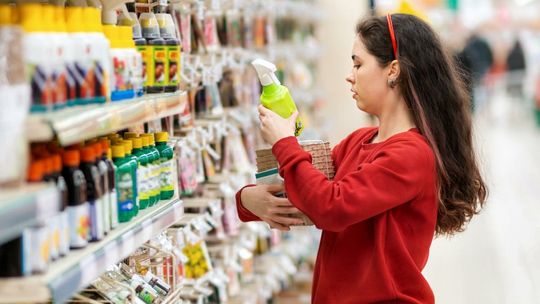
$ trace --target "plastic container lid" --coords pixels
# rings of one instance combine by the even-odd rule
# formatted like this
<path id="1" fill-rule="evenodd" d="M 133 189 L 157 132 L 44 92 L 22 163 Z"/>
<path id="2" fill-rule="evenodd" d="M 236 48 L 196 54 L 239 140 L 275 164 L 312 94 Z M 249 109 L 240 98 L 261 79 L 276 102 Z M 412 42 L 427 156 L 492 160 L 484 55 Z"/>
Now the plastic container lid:
<path id="1" fill-rule="evenodd" d="M 140 137 L 142 141 L 142 146 L 146 148 L 147 147 L 149 146 L 149 140 L 148 136 L 142 136 Z"/>
<path id="2" fill-rule="evenodd" d="M 33 3 L 29 3 L 25 4 L 21 4 L 19 7 L 19 16 L 21 25 L 26 32 L 43 32 L 44 30 L 42 24 L 43 19 L 42 10 L 43 6 L 41 4 Z"/>
<path id="3" fill-rule="evenodd" d="M 43 22 L 42 26 L 46 32 L 52 32 L 56 31 L 55 13 L 55 7 L 51 5 L 46 4 L 42 6 Z"/>
<path id="4" fill-rule="evenodd" d="M 129 140 L 123 140 L 122 142 L 121 140 L 121 144 L 124 146 L 125 152 L 125 154 L 131 154 L 133 147 L 133 145 L 131 141 Z"/>
<path id="5" fill-rule="evenodd" d="M 164 13 L 159 13 L 155 15 L 159 26 L 160 34 L 162 38 L 176 38 L 175 25 L 173 20 L 172 15 Z"/>
<path id="6" fill-rule="evenodd" d="M 135 48 L 135 44 L 133 40 L 133 34 L 131 26 L 117 26 L 117 27 L 119 31 L 119 35 L 121 42 L 122 49 L 123 48 Z"/>
<path id="7" fill-rule="evenodd" d="M 142 139 L 138 137 L 135 137 L 130 139 L 132 143 L 134 149 L 141 149 L 142 147 Z"/>
<path id="8" fill-rule="evenodd" d="M 103 30 L 101 22 L 101 13 L 99 9 L 94 7 L 85 7 L 81 10 L 83 10 L 83 20 L 85 24 L 84 25 L 87 31 L 90 32 L 96 32 L 101 33 Z"/>
<path id="9" fill-rule="evenodd" d="M 99 142 L 102 148 L 103 149 L 101 150 L 106 152 L 110 147 L 109 139 L 105 138 L 100 138 Z"/>
<path id="10" fill-rule="evenodd" d="M 96 158 L 95 151 L 93 147 L 91 146 L 87 146 L 81 149 L 81 160 L 84 162 L 94 162 Z"/>
<path id="11" fill-rule="evenodd" d="M 80 7 L 66 7 L 65 10 L 67 29 L 67 31 L 72 33 L 79 32 L 85 32 L 85 28 L 83 20 L 84 20 L 83 15 L 83 9 Z"/>
<path id="12" fill-rule="evenodd" d="M 160 34 L 159 25 L 155 16 L 153 13 L 141 13 L 139 20 L 142 30 L 142 36 L 145 38 L 153 39 L 154 38 L 160 38 Z"/>
<path id="13" fill-rule="evenodd" d="M 144 133 L 146 134 L 142 134 L 142 136 L 148 137 L 149 141 L 149 145 L 153 146 L 154 144 L 155 146 L 154 134 L 152 133 Z"/>
<path id="14" fill-rule="evenodd" d="M 125 132 L 123 135 L 125 139 L 129 139 L 133 138 L 138 137 L 138 134 L 135 132 Z"/>
<path id="15" fill-rule="evenodd" d="M 168 140 L 168 133 L 166 132 L 159 132 L 155 134 L 155 141 L 158 142 L 167 142 Z"/>
<path id="16" fill-rule="evenodd" d="M 49 156 L 43 159 L 44 165 L 44 175 L 51 175 L 54 171 L 54 160 L 52 156 Z"/>
<path id="17" fill-rule="evenodd" d="M 0 25 L 13 25 L 14 23 L 14 11 L 13 6 L 12 6 L 8 4 L 0 4 Z"/>
<path id="18" fill-rule="evenodd" d="M 78 167 L 80 164 L 80 152 L 77 150 L 66 150 L 62 155 L 62 160 L 65 166 L 71 166 Z"/>
<path id="19" fill-rule="evenodd" d="M 59 155 L 61 154 L 56 154 L 52 156 L 53 160 L 53 172 L 58 172 L 62 171 L 62 157 Z"/>
<path id="20" fill-rule="evenodd" d="M 103 154 L 105 150 L 103 148 L 101 143 L 99 142 L 95 142 L 97 143 L 92 144 L 92 146 L 94 150 L 96 158 L 98 158 Z"/>
<path id="21" fill-rule="evenodd" d="M 103 32 L 108 40 L 109 40 L 111 48 L 120 48 L 120 45 L 119 32 L 116 26 L 114 25 L 103 25 Z"/>
<path id="22" fill-rule="evenodd" d="M 44 169 L 45 165 L 43 160 L 35 160 L 30 163 L 30 164 L 28 168 L 28 174 L 27 178 L 29 182 L 38 182 L 43 180 Z"/>
<path id="23" fill-rule="evenodd" d="M 123 145 L 113 145 L 112 148 L 112 156 L 115 158 L 121 158 L 125 157 L 125 150 Z"/>

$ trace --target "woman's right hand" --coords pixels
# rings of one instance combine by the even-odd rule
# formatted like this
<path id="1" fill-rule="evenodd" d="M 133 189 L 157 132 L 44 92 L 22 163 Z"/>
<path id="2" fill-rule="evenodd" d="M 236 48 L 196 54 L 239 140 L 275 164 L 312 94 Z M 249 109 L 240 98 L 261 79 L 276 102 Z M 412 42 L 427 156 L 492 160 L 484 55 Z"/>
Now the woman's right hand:
<path id="1" fill-rule="evenodd" d="M 297 208 L 292 205 L 287 198 L 276 197 L 274 194 L 284 191 L 284 186 L 281 184 L 273 184 L 271 185 L 260 185 L 244 188 L 241 193 L 241 202 L 243 206 L 259 218 L 267 223 L 273 228 L 283 231 L 288 231 L 291 225 L 300 225 L 305 224 L 303 220 L 299 218 L 300 212 Z"/>

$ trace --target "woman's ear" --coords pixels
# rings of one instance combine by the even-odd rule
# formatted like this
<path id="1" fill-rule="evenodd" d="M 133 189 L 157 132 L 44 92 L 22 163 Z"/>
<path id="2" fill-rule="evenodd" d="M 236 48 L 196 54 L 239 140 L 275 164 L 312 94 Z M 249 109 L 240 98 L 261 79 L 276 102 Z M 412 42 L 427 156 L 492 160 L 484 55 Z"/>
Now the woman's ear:
<path id="1" fill-rule="evenodd" d="M 390 64 L 389 66 L 388 73 L 388 80 L 396 82 L 399 77 L 400 73 L 400 68 L 399 63 L 397 60 L 393 60 Z"/>

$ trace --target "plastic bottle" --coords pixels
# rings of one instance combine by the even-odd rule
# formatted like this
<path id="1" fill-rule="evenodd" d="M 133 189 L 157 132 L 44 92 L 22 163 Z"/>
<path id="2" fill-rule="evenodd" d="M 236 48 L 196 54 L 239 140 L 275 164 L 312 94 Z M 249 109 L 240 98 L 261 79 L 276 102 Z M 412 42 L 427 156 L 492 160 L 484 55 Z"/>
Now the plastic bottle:
<path id="1" fill-rule="evenodd" d="M 67 32 L 65 10 L 63 6 L 54 6 L 55 16 L 54 18 L 56 30 L 56 34 L 58 42 L 58 46 L 62 53 L 63 53 L 65 78 L 66 94 L 66 105 L 71 106 L 75 105 L 77 98 L 77 92 L 76 81 L 74 77 L 75 61 L 74 47 Z M 57 84 L 61 78 L 62 72 L 61 67 L 58 67 L 57 74 L 55 75 Z"/>
<path id="2" fill-rule="evenodd" d="M 150 169 L 151 190 L 153 199 L 153 204 L 152 205 L 158 203 L 160 199 L 161 188 L 160 181 L 160 172 L 161 168 L 160 163 L 160 155 L 158 150 L 156 149 L 154 139 L 154 134 L 149 133 L 147 134 L 142 134 L 141 136 L 147 137 L 148 143 L 148 153 L 150 154 L 149 158 L 151 159 L 150 164 L 151 162 L 153 168 Z"/>
<path id="3" fill-rule="evenodd" d="M 24 60 L 27 66 L 27 73 L 31 87 L 31 112 L 42 112 L 52 110 L 54 105 L 53 94 L 53 69 L 51 60 L 53 51 L 53 46 L 50 42 L 50 33 L 47 33 L 44 27 L 43 10 L 43 5 L 32 3 L 20 5 L 19 10 L 20 23 L 24 30 L 23 45 Z"/>
<path id="4" fill-rule="evenodd" d="M 132 279 L 131 283 L 131 287 L 133 288 L 139 299 L 141 299 L 144 303 L 149 304 L 157 303 L 156 302 L 159 297 L 157 293 L 147 284 L 141 279 Z"/>
<path id="5" fill-rule="evenodd" d="M 135 96 L 140 96 L 143 92 L 143 59 L 141 54 L 137 51 L 135 43 L 133 39 L 133 31 L 131 25 L 126 26 L 119 26 L 121 41 L 122 39 L 122 44 L 128 56 L 128 62 L 130 66 L 131 76 L 131 80 L 132 88 L 134 91 Z"/>
<path id="6" fill-rule="evenodd" d="M 99 141 L 103 149 L 102 160 L 106 163 L 107 167 L 107 179 L 109 192 L 107 201 L 108 203 L 109 215 L 110 219 L 109 221 L 112 230 L 118 226 L 118 212 L 117 195 L 115 183 L 115 167 L 112 161 L 112 152 L 110 148 L 109 140 L 106 138 L 101 138 Z"/>
<path id="7" fill-rule="evenodd" d="M 50 259 L 53 260 L 57 259 L 59 257 L 60 245 L 59 235 L 60 233 L 60 208 L 58 213 L 47 220 L 47 224 L 49 245 L 48 244 L 49 249 Z M 42 180 L 49 183 L 56 183 L 56 180 L 54 172 L 54 158 L 52 155 L 48 155 L 41 159 L 41 163 L 43 164 L 43 173 Z"/>
<path id="8" fill-rule="evenodd" d="M 90 146 L 86 146 L 81 151 L 81 169 L 86 179 L 87 185 L 87 194 L 90 210 L 90 241 L 100 241 L 104 236 L 103 211 L 103 192 L 101 186 L 101 181 L 99 169 L 96 165 L 96 157 L 94 148 Z"/>
<path id="9" fill-rule="evenodd" d="M 49 43 L 52 50 L 51 56 L 52 76 L 52 96 L 55 110 L 57 109 L 65 107 L 67 103 L 67 86 L 66 53 L 64 49 L 67 42 L 67 37 L 61 34 L 58 26 L 58 22 L 55 21 L 55 7 L 51 5 L 43 5 L 43 18 L 44 20 L 43 25 L 45 29 L 49 34 Z"/>
<path id="10" fill-rule="evenodd" d="M 125 157 L 128 161 L 131 167 L 133 178 L 133 192 L 134 196 L 133 201 L 135 202 L 133 210 L 133 217 L 137 216 L 140 208 L 140 201 L 138 189 L 137 170 L 138 164 L 136 155 L 132 155 L 132 148 L 133 150 L 132 142 L 128 140 L 124 140 L 120 142 L 124 147 Z"/>
<path id="11" fill-rule="evenodd" d="M 147 283 L 154 289 L 163 296 L 165 296 L 169 293 L 171 289 L 170 285 L 169 285 L 159 278 L 154 275 L 149 271 L 144 275 L 143 280 Z"/>
<path id="12" fill-rule="evenodd" d="M 69 200 L 68 195 L 68 191 L 65 179 L 61 174 L 62 166 L 62 159 L 60 154 L 55 154 L 53 157 L 54 166 L 53 164 L 53 174 L 55 182 L 60 194 L 61 203 L 60 210 L 58 217 L 59 229 L 58 241 L 59 255 L 63 256 L 69 252 L 69 224 L 67 210 L 68 202 Z"/>
<path id="13" fill-rule="evenodd" d="M 172 17 L 170 14 L 160 13 L 155 15 L 158 22 L 161 36 L 165 41 L 166 47 L 166 69 L 165 67 L 166 75 L 166 84 L 164 88 L 165 92 L 174 92 L 178 90 L 180 75 L 180 55 L 181 57 L 180 48 L 180 40 L 176 38 L 175 25 Z"/>
<path id="14" fill-rule="evenodd" d="M 134 98 L 134 91 L 131 82 L 130 70 L 131 66 L 129 63 L 129 55 L 123 47 L 119 28 L 114 25 L 105 25 L 103 26 L 106 37 L 109 39 L 111 47 L 112 72 L 111 89 L 111 101 L 117 101 Z"/>
<path id="15" fill-rule="evenodd" d="M 140 24 L 137 17 L 136 13 L 131 12 L 129 15 L 131 19 L 130 23 L 132 27 L 133 36 L 133 40 L 135 44 L 136 51 L 141 55 L 142 64 L 141 69 L 142 69 L 141 74 L 142 90 L 136 92 L 137 96 L 143 95 L 145 91 L 145 84 L 147 81 L 147 63 L 152 61 L 153 59 L 146 57 L 150 55 L 149 48 L 146 44 L 146 39 L 143 38 Z"/>
<path id="16" fill-rule="evenodd" d="M 252 63 L 256 70 L 260 81 L 263 87 L 263 91 L 260 97 L 260 100 L 263 106 L 273 111 L 284 118 L 290 117 L 297 109 L 287 87 L 281 84 L 277 77 L 275 76 L 276 66 L 269 62 L 262 59 L 255 59 Z M 295 136 L 299 136 L 303 129 L 303 124 L 299 117 L 296 119 L 296 125 Z"/>
<path id="17" fill-rule="evenodd" d="M 96 165 L 99 171 L 100 177 L 100 184 L 102 191 L 102 200 L 103 204 L 102 213 L 102 218 L 104 233 L 105 235 L 109 233 L 111 229 L 111 225 L 110 204 L 109 200 L 110 196 L 108 167 L 105 160 L 103 159 L 106 154 L 101 143 L 97 142 L 92 145 L 94 149 L 96 157 Z"/>
<path id="18" fill-rule="evenodd" d="M 166 200 L 171 199 L 174 195 L 174 186 L 173 171 L 174 165 L 173 161 L 174 153 L 173 148 L 167 145 L 168 137 L 168 132 L 159 132 L 155 134 L 156 138 L 156 148 L 159 152 L 160 156 L 160 163 L 161 167 L 160 174 L 160 200 Z"/>
<path id="19" fill-rule="evenodd" d="M 68 213 L 69 228 L 70 234 L 69 233 L 70 248 L 76 249 L 85 247 L 87 245 L 89 233 L 89 205 L 87 199 L 87 195 L 86 180 L 83 172 L 79 169 L 80 161 L 80 152 L 77 150 L 68 150 L 63 153 L 62 158 L 64 166 L 62 171 L 62 175 L 65 179 L 68 191 L 68 205 L 67 209 Z"/>
<path id="20" fill-rule="evenodd" d="M 94 7 L 85 7 L 83 10 L 83 19 L 85 26 L 86 35 L 92 46 L 90 56 L 93 62 L 94 68 L 94 86 L 95 96 L 94 103 L 105 103 L 110 94 L 110 82 L 109 78 L 111 73 L 110 43 L 103 33 L 103 28 L 101 22 L 101 13 L 99 9 Z"/>
<path id="21" fill-rule="evenodd" d="M 152 178 L 152 173 L 155 167 L 154 162 L 154 156 L 149 149 L 149 137 L 141 135 L 142 149 L 143 153 L 146 155 L 147 161 L 147 171 L 145 176 L 146 180 L 146 184 L 149 198 L 149 206 L 153 206 L 157 202 L 157 198 L 155 190 L 154 181 Z"/>
<path id="22" fill-rule="evenodd" d="M 132 219 L 135 206 L 134 194 L 135 195 L 133 184 L 135 179 L 131 168 L 130 160 L 125 158 L 124 145 L 112 145 L 112 151 L 113 161 L 116 167 L 115 174 L 117 196 L 118 208 L 118 221 L 121 223 L 130 221 Z"/>
<path id="23" fill-rule="evenodd" d="M 81 105 L 90 104 L 96 102 L 96 82 L 94 61 L 92 55 L 94 52 L 91 38 L 87 34 L 87 29 L 83 21 L 84 19 L 83 9 L 80 7 L 65 7 L 66 20 L 66 24 L 75 56 L 75 63 L 74 68 L 71 72 L 76 82 L 76 90 L 77 98 L 75 102 L 76 105 Z"/>
<path id="24" fill-rule="evenodd" d="M 148 158 L 146 154 L 142 149 L 142 139 L 138 137 L 128 139 L 132 141 L 133 149 L 132 153 L 137 157 L 138 164 L 137 173 L 138 190 L 139 196 L 140 208 L 141 210 L 146 209 L 149 205 L 149 190 L 147 178 L 148 167 L 147 166 L 148 162 Z"/>
<path id="25" fill-rule="evenodd" d="M 36 274 L 46 272 L 50 258 L 50 243 L 51 245 L 50 236 L 49 225 L 45 223 L 42 224 L 38 224 L 32 227 L 27 228 L 23 236 L 29 245 L 29 259 L 31 272 Z M 36 160 L 31 162 L 28 168 L 28 183 L 35 183 L 44 181 L 45 164 L 45 160 Z"/>
<path id="26" fill-rule="evenodd" d="M 165 73 L 166 55 L 165 40 L 160 37 L 159 30 L 159 26 L 153 13 L 142 13 L 139 18 L 142 30 L 142 34 L 146 41 L 146 52 L 143 60 L 146 62 L 146 76 L 145 89 L 147 93 L 160 93 L 164 91 L 164 87 L 166 84 L 166 77 Z"/>

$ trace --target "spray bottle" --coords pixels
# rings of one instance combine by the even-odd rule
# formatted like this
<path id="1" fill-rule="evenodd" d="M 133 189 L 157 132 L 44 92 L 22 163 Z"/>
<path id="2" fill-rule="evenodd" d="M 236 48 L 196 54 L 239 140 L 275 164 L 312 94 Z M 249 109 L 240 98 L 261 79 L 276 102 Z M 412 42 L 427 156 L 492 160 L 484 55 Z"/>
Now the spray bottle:
<path id="1" fill-rule="evenodd" d="M 284 118 L 290 117 L 297 109 L 295 104 L 289 92 L 288 88 L 281 84 L 279 80 L 275 75 L 276 67 L 275 65 L 262 59 L 257 59 L 252 62 L 252 64 L 256 70 L 263 89 L 260 99 L 262 105 Z M 299 136 L 303 129 L 303 124 L 298 116 L 296 123 L 295 136 Z"/>
<path id="2" fill-rule="evenodd" d="M 174 92 L 178 89 L 180 74 L 180 40 L 176 38 L 175 25 L 171 14 L 159 13 L 155 15 L 159 25 L 161 37 L 165 40 L 166 48 L 167 52 L 165 68 L 165 75 L 166 81 L 165 92 Z"/>

